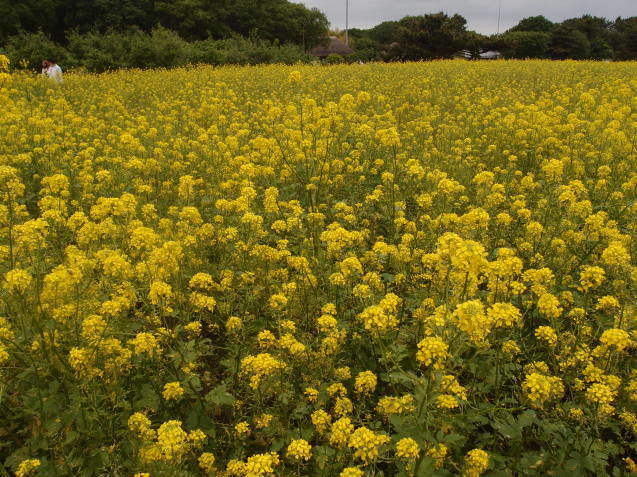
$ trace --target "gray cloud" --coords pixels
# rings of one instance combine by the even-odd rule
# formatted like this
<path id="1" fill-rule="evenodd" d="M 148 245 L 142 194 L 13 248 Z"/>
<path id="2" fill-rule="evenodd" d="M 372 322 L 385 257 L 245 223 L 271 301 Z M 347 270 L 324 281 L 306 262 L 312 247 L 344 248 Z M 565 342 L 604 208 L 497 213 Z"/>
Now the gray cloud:
<path id="1" fill-rule="evenodd" d="M 468 22 L 468 28 L 486 34 L 496 33 L 498 17 L 498 0 L 349 0 L 350 7 L 349 24 L 351 28 L 368 28 L 386 20 L 397 20 L 407 15 L 416 15 L 441 11 L 449 14 L 458 13 L 464 16 Z M 637 0 L 506 0 L 502 0 L 500 31 L 503 31 L 515 25 L 521 18 L 541 14 L 553 21 L 558 21 L 587 14 L 614 19 L 619 16 L 625 17 L 637 16 Z M 297 0 L 309 7 L 316 7 L 325 13 L 334 28 L 344 29 L 345 25 L 345 0 Z"/>

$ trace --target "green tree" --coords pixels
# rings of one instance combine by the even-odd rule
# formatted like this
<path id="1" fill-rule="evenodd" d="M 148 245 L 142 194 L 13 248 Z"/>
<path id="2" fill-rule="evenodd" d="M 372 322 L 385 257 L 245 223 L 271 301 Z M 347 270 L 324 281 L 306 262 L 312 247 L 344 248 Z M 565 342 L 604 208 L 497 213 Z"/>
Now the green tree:
<path id="1" fill-rule="evenodd" d="M 465 18 L 457 14 L 451 17 L 441 12 L 436 14 L 406 17 L 399 21 L 400 26 L 397 32 L 396 44 L 392 46 L 392 56 L 397 59 L 408 60 L 414 60 L 440 58 L 450 58 L 456 52 L 465 46 L 466 34 L 466 22 Z"/>
<path id="2" fill-rule="evenodd" d="M 155 0 L 154 7 L 155 22 L 175 31 L 185 38 L 191 40 L 196 40 L 208 38 L 221 38 L 231 34 L 233 30 L 224 22 L 228 14 L 226 1 L 198 0 Z"/>
<path id="3" fill-rule="evenodd" d="M 589 41 L 590 47 L 590 52 L 588 57 L 592 59 L 604 59 L 614 57 L 614 53 L 610 43 L 612 35 L 612 28 L 613 24 L 604 18 L 585 15 L 581 17 L 566 20 L 562 23 L 562 27 L 575 29 L 583 33 Z"/>
<path id="4" fill-rule="evenodd" d="M 23 31 L 16 35 L 10 37 L 5 46 L 5 50 L 11 61 L 12 65 L 18 66 L 21 62 L 25 62 L 28 68 L 39 71 L 43 59 L 53 59 L 65 69 L 70 66 L 74 66 L 76 62 L 65 48 L 53 41 L 48 35 L 41 31 L 34 33 Z"/>
<path id="5" fill-rule="evenodd" d="M 92 31 L 103 33 L 110 30 L 122 31 L 133 26 L 148 32 L 156 23 L 156 19 L 153 13 L 153 0 L 77 0 L 73 1 L 65 0 L 59 0 L 57 10 L 58 30 L 56 40 L 64 42 L 67 38 L 59 36 L 74 30 L 82 33 Z"/>
<path id="6" fill-rule="evenodd" d="M 499 48 L 505 57 L 510 58 L 544 58 L 548 57 L 548 49 L 551 38 L 550 33 L 539 31 L 510 31 L 501 36 L 501 40 Z"/>
<path id="7" fill-rule="evenodd" d="M 271 39 L 276 39 L 283 43 L 289 42 L 301 45 L 306 49 L 312 48 L 320 43 L 326 38 L 329 25 L 327 18 L 322 12 L 315 8 L 311 9 L 307 9 L 301 4 L 288 3 L 282 11 L 279 25 L 270 33 Z"/>
<path id="8" fill-rule="evenodd" d="M 41 31 L 49 36 L 54 35 L 58 28 L 57 11 L 59 0 L 0 0 L 0 42 L 5 43 L 9 37 L 23 31 L 35 33 Z"/>
<path id="9" fill-rule="evenodd" d="M 609 42 L 604 39 L 600 38 L 593 38 L 590 42 L 591 48 L 591 52 L 590 57 L 597 60 L 608 59 L 612 59 L 615 55 L 614 51 L 612 47 Z"/>
<path id="10" fill-rule="evenodd" d="M 577 29 L 563 25 L 560 25 L 552 34 L 549 47 L 549 52 L 552 58 L 557 59 L 585 59 L 590 58 L 591 52 L 591 47 L 590 42 L 585 34 Z"/>
<path id="11" fill-rule="evenodd" d="M 348 31 L 349 39 L 351 40 L 355 39 L 366 38 L 371 39 L 369 34 L 369 30 L 354 28 L 350 28 Z"/>
<path id="12" fill-rule="evenodd" d="M 284 0 L 0 0 L 0 41 L 6 42 L 9 37 L 21 31 L 34 32 L 41 31 L 57 43 L 66 44 L 69 32 L 86 33 L 90 32 L 105 33 L 110 31 L 121 32 L 126 31 L 133 27 L 147 33 L 159 25 L 175 31 L 181 37 L 191 41 L 209 38 L 226 38 L 237 33 L 246 36 L 254 36 L 271 41 L 288 42 L 313 46 L 327 35 L 328 20 L 322 12 Z"/>
<path id="13" fill-rule="evenodd" d="M 372 39 L 366 36 L 358 37 L 350 38 L 350 45 L 355 52 L 348 56 L 348 61 L 375 61 L 381 59 L 381 51 L 378 43 Z"/>
<path id="14" fill-rule="evenodd" d="M 328 34 L 328 21 L 323 13 L 315 9 L 309 10 L 302 5 L 289 2 L 285 0 L 272 0 L 268 1 L 256 0 L 233 0 L 229 6 L 227 15 L 224 22 L 235 32 L 244 35 L 272 41 L 277 40 L 282 43 L 290 42 L 298 44 L 304 43 L 307 48 L 316 45 Z"/>
<path id="15" fill-rule="evenodd" d="M 631 17 L 623 19 L 621 17 L 616 19 L 613 26 L 611 38 L 611 42 L 617 59 L 626 60 L 633 60 L 637 59 L 637 17 Z"/>
<path id="16" fill-rule="evenodd" d="M 397 37 L 397 33 L 400 27 L 400 23 L 396 21 L 385 21 L 370 29 L 365 30 L 361 29 L 349 29 L 349 36 L 351 44 L 355 52 L 347 58 L 351 61 L 371 61 L 383 59 L 390 59 L 390 55 L 388 52 L 393 42 L 395 42 Z"/>
<path id="17" fill-rule="evenodd" d="M 590 41 L 596 38 L 608 39 L 610 35 L 610 27 L 613 24 L 606 19 L 601 17 L 596 17 L 589 15 L 585 15 L 578 18 L 573 18 L 565 20 L 561 25 L 563 27 L 576 29 L 584 33 L 589 40 Z"/>
<path id="18" fill-rule="evenodd" d="M 388 45 L 396 40 L 397 33 L 400 27 L 400 23 L 396 21 L 385 21 L 368 30 L 367 30 L 370 38 L 382 45 Z"/>
<path id="19" fill-rule="evenodd" d="M 103 34 L 92 32 L 82 34 L 77 31 L 71 32 L 68 36 L 68 43 L 67 47 L 71 55 L 78 60 L 81 65 L 91 71 L 100 72 L 108 70 L 132 66 L 129 62 L 128 54 L 131 49 L 130 45 L 132 36 L 142 34 L 139 30 L 125 33 L 113 32 L 113 31 Z"/>
<path id="20" fill-rule="evenodd" d="M 510 32 L 551 32 L 555 28 L 555 24 L 543 16 L 539 15 L 525 18 L 520 21 L 517 25 L 508 30 Z"/>

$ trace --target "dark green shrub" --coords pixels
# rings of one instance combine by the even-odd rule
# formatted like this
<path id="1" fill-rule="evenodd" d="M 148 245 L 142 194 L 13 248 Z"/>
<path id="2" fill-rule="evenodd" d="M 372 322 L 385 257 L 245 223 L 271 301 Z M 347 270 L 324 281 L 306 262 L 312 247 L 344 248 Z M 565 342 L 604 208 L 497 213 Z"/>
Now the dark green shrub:
<path id="1" fill-rule="evenodd" d="M 534 31 L 513 31 L 502 35 L 501 39 L 503 43 L 501 46 L 502 53 L 508 58 L 548 58 L 548 48 L 551 37 L 549 33 Z"/>
<path id="2" fill-rule="evenodd" d="M 329 64 L 337 64 L 344 63 L 345 59 L 340 55 L 333 53 L 328 55 L 325 61 Z"/>
<path id="3" fill-rule="evenodd" d="M 130 47 L 129 66 L 142 68 L 153 67 L 174 67 L 183 65 L 189 62 L 188 53 L 188 44 L 176 33 L 170 30 L 160 27 L 152 30 L 150 36 L 141 32 L 137 32 L 131 37 Z"/>
<path id="4" fill-rule="evenodd" d="M 10 37 L 4 49 L 12 64 L 16 68 L 23 67 L 40 71 L 42 59 L 53 59 L 64 69 L 77 65 L 66 49 L 53 41 L 42 31 L 34 33 L 23 32 Z"/>
<path id="5" fill-rule="evenodd" d="M 263 40 L 245 38 L 237 36 L 221 40 L 207 40 L 194 42 L 189 45 L 189 52 L 190 61 L 194 63 L 225 64 L 251 65 L 273 63 L 291 64 L 310 61 L 311 57 L 303 52 L 297 45 L 286 44 L 282 45 Z"/>
<path id="6" fill-rule="evenodd" d="M 297 44 L 280 44 L 259 39 L 236 36 L 220 40 L 205 40 L 188 43 L 176 33 L 163 27 L 157 27 L 149 34 L 135 28 L 122 32 L 113 31 L 102 34 L 94 32 L 84 33 L 72 32 L 67 35 L 68 41 L 67 49 L 50 40 L 44 33 L 15 35 L 5 49 L 13 65 L 18 65 L 20 60 L 25 59 L 28 67 L 36 69 L 45 57 L 54 57 L 63 68 L 78 67 L 97 72 L 123 68 L 137 68 L 176 67 L 191 63 L 252 65 L 273 63 L 292 64 L 311 61 L 312 57 L 306 54 Z"/>
<path id="7" fill-rule="evenodd" d="M 130 36 L 117 33 L 109 33 L 102 35 L 94 33 L 89 33 L 81 35 L 77 33 L 70 33 L 69 39 L 68 49 L 74 57 L 79 59 L 79 63 L 88 70 L 98 72 L 130 66 L 128 57 L 130 49 Z"/>

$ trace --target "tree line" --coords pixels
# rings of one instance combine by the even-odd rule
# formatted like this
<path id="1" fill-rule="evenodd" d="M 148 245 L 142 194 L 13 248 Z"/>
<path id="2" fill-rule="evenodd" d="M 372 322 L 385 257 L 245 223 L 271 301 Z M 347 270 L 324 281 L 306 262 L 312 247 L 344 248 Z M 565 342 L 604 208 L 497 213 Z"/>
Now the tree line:
<path id="1" fill-rule="evenodd" d="M 201 62 L 216 64 L 232 63 L 247 64 L 274 62 L 286 63 L 309 60 L 308 49 L 326 40 L 329 22 L 322 12 L 285 0 L 0 0 L 0 51 L 8 54 L 15 66 L 21 61 L 25 67 L 37 67 L 43 56 L 51 56 L 68 67 L 83 67 L 93 71 L 122 67 L 178 66 L 182 64 Z"/>
<path id="2" fill-rule="evenodd" d="M 356 58 L 362 60 L 415 60 L 441 58 L 449 58 L 463 50 L 473 57 L 478 57 L 479 53 L 488 50 L 498 50 L 505 58 L 519 58 L 619 60 L 637 59 L 637 17 L 621 18 L 611 21 L 604 18 L 587 15 L 577 18 L 568 19 L 560 23 L 554 23 L 542 16 L 534 16 L 523 19 L 515 26 L 502 34 L 487 36 L 467 30 L 465 18 L 458 14 L 450 16 L 442 12 L 417 16 L 408 16 L 398 21 L 386 21 L 370 29 L 354 29 L 349 32 Z"/>
<path id="3" fill-rule="evenodd" d="M 7 54 L 15 65 L 36 69 L 44 56 L 53 57 L 66 67 L 82 67 L 94 72 L 123 67 L 170 67 L 193 63 L 228 64 L 293 63 L 313 59 L 307 53 L 312 47 L 327 41 L 329 22 L 322 12 L 285 0 L 0 0 L 0 52 Z M 503 34 L 487 36 L 467 30 L 467 20 L 459 14 L 449 15 L 442 13 L 408 16 L 398 21 L 387 21 L 369 29 L 353 29 L 348 33 L 355 53 L 348 57 L 349 61 L 405 61 L 452 57 L 462 50 L 466 56 L 476 57 L 485 50 L 498 50 L 507 58 L 602 59 L 622 60 L 637 59 L 637 17 L 619 18 L 613 21 L 588 15 L 554 23 L 542 16 L 527 17 Z"/>
<path id="4" fill-rule="evenodd" d="M 308 9 L 304 5 L 283 0 L 0 0 L 0 44 L 22 31 L 31 32 L 41 31 L 54 41 L 63 45 L 68 42 L 70 34 L 120 32 L 133 28 L 147 33 L 159 25 L 175 32 L 182 38 L 188 41 L 226 38 L 236 33 L 243 36 L 258 35 L 259 39 L 310 46 L 317 44 L 324 37 L 328 27 L 328 21 L 325 15 L 317 9 Z"/>

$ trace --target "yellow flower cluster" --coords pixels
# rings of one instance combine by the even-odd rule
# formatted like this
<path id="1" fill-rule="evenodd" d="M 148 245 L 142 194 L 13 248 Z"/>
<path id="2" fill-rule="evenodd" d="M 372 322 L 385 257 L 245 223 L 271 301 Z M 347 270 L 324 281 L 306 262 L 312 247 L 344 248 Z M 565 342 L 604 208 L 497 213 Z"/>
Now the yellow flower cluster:
<path id="1" fill-rule="evenodd" d="M 399 323 L 396 313 L 401 299 L 391 292 L 383 298 L 378 305 L 369 306 L 362 311 L 358 317 L 364 324 L 366 330 L 382 333 L 397 327 Z"/>
<path id="2" fill-rule="evenodd" d="M 487 469 L 490 461 L 489 456 L 484 450 L 480 449 L 473 449 L 466 454 L 465 461 L 465 468 L 462 474 L 467 477 L 477 477 L 484 473 Z"/>
<path id="3" fill-rule="evenodd" d="M 246 462 L 234 460 L 229 461 L 226 469 L 226 473 L 231 476 L 250 477 L 261 477 L 274 474 L 274 468 L 280 464 L 280 460 L 278 454 L 274 452 L 269 453 L 256 454 L 247 458 Z"/>
<path id="4" fill-rule="evenodd" d="M 320 409 L 312 413 L 311 418 L 312 423 L 316 428 L 319 434 L 324 434 L 331 426 L 332 417 L 325 411 Z"/>
<path id="5" fill-rule="evenodd" d="M 414 439 L 410 438 L 403 438 L 396 443 L 396 456 L 403 459 L 409 460 L 413 460 L 417 459 L 420 453 L 420 447 Z"/>
<path id="6" fill-rule="evenodd" d="M 285 369 L 286 365 L 281 361 L 277 359 L 268 353 L 261 353 L 255 356 L 246 356 L 241 362 L 241 371 L 245 374 L 250 374 L 250 385 L 252 389 L 257 389 L 263 378 L 270 376 L 279 371 Z"/>
<path id="7" fill-rule="evenodd" d="M 557 343 L 558 338 L 556 333 L 554 329 L 548 326 L 541 326 L 535 329 L 535 336 L 541 341 L 545 344 L 550 347 L 554 347 Z"/>
<path id="8" fill-rule="evenodd" d="M 542 407 L 546 401 L 560 397 L 564 391 L 562 381 L 559 377 L 549 376 L 535 372 L 527 375 L 526 376 L 522 384 L 522 388 L 528 398 L 534 406 Z"/>
<path id="9" fill-rule="evenodd" d="M 136 414 L 129 419 L 129 427 L 143 440 L 144 444 L 139 450 L 139 458 L 141 462 L 147 464 L 155 462 L 181 462 L 193 449 L 200 448 L 206 440 L 206 436 L 204 432 L 198 429 L 188 433 L 182 429 L 182 421 L 176 420 L 172 420 L 162 423 L 156 431 L 150 429 L 145 419 Z"/>
<path id="10" fill-rule="evenodd" d="M 448 447 L 444 444 L 440 443 L 435 445 L 430 445 L 425 454 L 430 457 L 434 460 L 434 464 L 436 468 L 441 468 L 444 464 L 445 459 L 449 451 Z"/>
<path id="11" fill-rule="evenodd" d="M 611 328 L 604 331 L 600 338 L 600 343 L 604 346 L 619 351 L 623 351 L 627 348 L 632 346 L 633 342 L 629 334 L 624 330 L 615 328 Z"/>
<path id="12" fill-rule="evenodd" d="M 129 417 L 128 422 L 128 428 L 136 434 L 139 438 L 147 440 L 153 439 L 156 435 L 156 433 L 151 427 L 151 422 L 149 418 L 144 414 L 140 412 L 136 412 Z"/>
<path id="13" fill-rule="evenodd" d="M 354 430 L 354 426 L 351 422 L 351 418 L 343 417 L 335 421 L 331 426 L 331 434 L 329 440 L 331 445 L 339 447 L 343 447 L 347 446 L 350 440 L 351 435 Z"/>
<path id="14" fill-rule="evenodd" d="M 378 413 L 385 417 L 394 415 L 412 412 L 414 409 L 414 397 L 411 395 L 405 395 L 401 397 L 386 396 L 379 399 L 377 407 Z"/>
<path id="15" fill-rule="evenodd" d="M 306 440 L 302 439 L 296 439 L 289 444 L 287 448 L 287 455 L 292 458 L 298 460 L 303 460 L 307 461 L 310 460 L 312 453 L 310 444 Z"/>
<path id="16" fill-rule="evenodd" d="M 379 455 L 379 447 L 389 442 L 390 438 L 387 436 L 382 434 L 378 434 L 363 426 L 353 431 L 349 439 L 348 446 L 354 449 L 354 457 L 361 459 L 365 463 L 375 460 Z"/>
<path id="17" fill-rule="evenodd" d="M 448 357 L 448 346 L 440 337 L 426 337 L 418 343 L 417 360 L 425 366 L 429 366 L 433 364 L 436 367 L 442 367 L 444 359 Z"/>
<path id="18" fill-rule="evenodd" d="M 26 459 L 21 462 L 18 467 L 15 473 L 15 477 L 27 477 L 32 474 L 33 476 L 32 471 L 40 467 L 41 463 L 39 459 Z"/>
<path id="19" fill-rule="evenodd" d="M 354 388 L 357 393 L 362 394 L 367 394 L 372 393 L 376 389 L 377 383 L 377 378 L 375 374 L 370 371 L 363 371 L 357 375 Z"/>
<path id="20" fill-rule="evenodd" d="M 198 461 L 199 467 L 207 473 L 212 474 L 215 470 L 215 464 L 216 460 L 214 455 L 209 452 L 204 452 L 199 456 Z"/>
<path id="21" fill-rule="evenodd" d="M 364 476 L 364 472 L 360 469 L 355 467 L 347 467 L 340 472 L 339 477 L 362 477 Z"/>
<path id="22" fill-rule="evenodd" d="M 170 382 L 165 385 L 161 395 L 167 400 L 176 400 L 180 398 L 184 394 L 184 390 L 179 382 Z"/>

